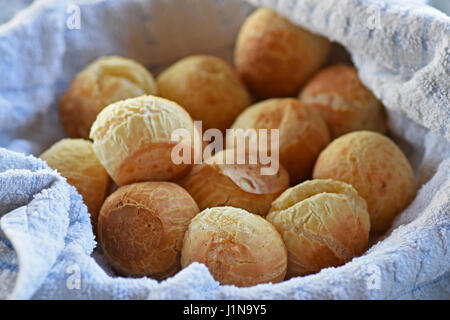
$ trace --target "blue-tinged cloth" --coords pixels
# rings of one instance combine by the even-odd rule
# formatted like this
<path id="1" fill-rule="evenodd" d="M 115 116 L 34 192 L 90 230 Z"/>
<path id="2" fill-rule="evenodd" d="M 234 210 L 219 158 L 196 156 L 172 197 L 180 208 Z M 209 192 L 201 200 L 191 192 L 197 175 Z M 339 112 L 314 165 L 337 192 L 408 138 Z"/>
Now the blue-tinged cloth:
<path id="1" fill-rule="evenodd" d="M 450 65 L 450 17 L 420 1 L 392 0 L 250 0 L 171 0 L 70 1 L 38 0 L 8 23 L 0 26 L 0 298 L 7 299 L 450 299 Z M 113 276 L 97 245 L 91 228 L 89 215 L 80 195 L 59 174 L 37 158 L 42 151 L 64 136 L 58 120 L 58 101 L 77 72 L 99 56 L 117 54 L 136 59 L 156 72 L 182 56 L 197 53 L 213 54 L 231 60 L 236 35 L 242 22 L 253 8 L 248 4 L 272 7 L 298 24 L 342 44 L 349 51 L 363 81 L 383 102 L 389 111 L 391 135 L 402 148 L 412 163 L 420 189 L 415 200 L 396 220 L 385 236 L 377 240 L 365 254 L 338 268 L 328 268 L 315 275 L 297 278 L 278 284 L 265 284 L 250 288 L 219 286 L 203 264 L 194 264 L 162 283 L 148 278 L 128 279 Z"/>

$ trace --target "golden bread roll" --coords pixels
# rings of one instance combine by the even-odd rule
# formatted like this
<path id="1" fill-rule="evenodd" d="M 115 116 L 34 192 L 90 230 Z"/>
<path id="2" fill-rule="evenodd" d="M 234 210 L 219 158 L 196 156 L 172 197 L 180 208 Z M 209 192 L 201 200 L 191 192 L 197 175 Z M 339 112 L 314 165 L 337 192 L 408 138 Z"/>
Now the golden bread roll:
<path id="1" fill-rule="evenodd" d="M 275 174 L 267 175 L 262 174 L 262 170 L 263 166 L 259 164 L 250 164 L 247 158 L 246 164 L 226 164 L 226 154 L 233 153 L 235 157 L 235 150 L 230 149 L 218 153 L 200 165 L 195 165 L 187 177 L 179 181 L 179 184 L 187 190 L 195 200 L 199 206 L 200 210 L 214 207 L 225 206 L 230 206 L 244 209 L 255 214 L 266 216 L 271 206 L 272 201 L 280 195 L 285 190 L 289 187 L 289 178 L 288 174 L 284 168 L 278 164 L 278 170 Z"/>
<path id="2" fill-rule="evenodd" d="M 279 234 L 271 224 L 261 217 L 250 213 L 244 210 L 231 207 L 221 207 L 204 210 L 193 219 L 185 235 L 181 258 L 181 262 L 183 269 L 194 262 L 204 263 L 215 279 L 223 285 L 234 285 L 240 287 L 247 287 L 270 282 L 275 283 L 283 281 L 286 273 L 287 261 L 286 248 Z"/>
<path id="3" fill-rule="evenodd" d="M 98 214 L 109 188 L 110 179 L 106 171 L 94 153 L 92 143 L 89 141 L 81 139 L 65 139 L 56 143 L 41 155 L 40 158 L 47 162 L 50 167 L 58 171 L 62 176 L 66 178 L 68 183 L 75 187 L 80 194 L 81 194 L 91 216 L 91 221 L 94 233 L 97 233 L 97 226 Z"/>
<path id="4" fill-rule="evenodd" d="M 371 220 L 372 232 L 379 233 L 386 231 L 390 226 L 397 214 L 404 210 L 415 197 L 416 185 L 412 168 L 408 160 L 395 143 L 386 137 L 378 133 L 366 131 L 360 131 L 347 134 L 335 140 L 322 152 L 317 161 L 313 175 L 315 179 L 332 179 L 346 182 L 352 185 L 367 202 Z"/>
<path id="5" fill-rule="evenodd" d="M 350 132 L 362 130 L 375 131 L 385 135 L 387 128 L 387 122 L 385 110 L 381 103 L 361 82 L 358 76 L 357 70 L 353 67 L 342 64 L 338 64 L 325 69 L 321 71 L 305 86 L 300 95 L 300 101 L 305 105 L 310 106 L 318 110 L 328 126 L 333 139 Z"/>
<path id="6" fill-rule="evenodd" d="M 370 230 L 370 220 L 366 202 L 351 185 L 341 182 L 330 180 L 311 180 L 303 183 L 287 190 L 279 198 L 274 201 L 267 220 L 273 224 L 282 236 L 288 251 L 288 277 L 299 276 L 315 273 L 326 267 L 341 265 L 355 257 L 361 255 L 367 248 Z"/>
<path id="7" fill-rule="evenodd" d="M 262 98 L 293 96 L 299 92 L 300 88 L 327 60 L 331 47 L 330 42 L 325 38 L 311 33 L 295 25 L 271 9 L 262 8 L 257 10 L 246 20 L 241 29 L 238 38 L 235 51 L 235 63 L 238 73 L 253 93 Z"/>
<path id="8" fill-rule="evenodd" d="M 291 98 L 286 98 L 282 99 L 270 99 L 254 105 L 245 110 L 236 120 L 231 129 L 279 129 L 279 156 L 280 162 L 289 173 L 291 184 L 297 184 L 305 180 L 311 178 L 313 166 L 319 154 L 327 145 L 330 141 L 329 131 L 324 121 L 315 109 L 302 105 L 297 99 Z"/>
<path id="9" fill-rule="evenodd" d="M 170 100 L 177 102 L 187 110 L 194 120 L 202 120 L 204 130 L 213 128 L 218 129 L 223 131 L 229 127 L 237 116 L 247 107 L 251 104 L 251 98 L 246 88 L 230 65 L 226 62 L 216 57 L 203 55 L 186 57 L 170 67 L 157 78 L 158 89 L 161 96 Z"/>
<path id="10" fill-rule="evenodd" d="M 172 159 L 172 149 L 180 143 L 185 144 L 187 149 L 191 150 L 191 155 L 194 155 L 194 134 L 199 135 L 188 113 L 181 107 L 175 103 L 165 99 L 152 96 L 144 96 L 117 102 L 108 106 L 98 115 L 97 119 L 93 124 L 90 137 L 94 142 L 93 147 L 97 156 L 115 182 L 120 186 L 136 182 L 153 181 L 163 181 L 181 178 L 187 174 L 191 168 L 191 164 L 187 163 L 176 164 Z M 190 137 L 183 137 L 180 142 L 172 141 L 172 133 L 178 129 L 186 129 Z"/>
<path id="11" fill-rule="evenodd" d="M 98 224 L 98 237 L 106 257 L 113 267 L 120 275 L 136 277 L 146 276 L 161 280 L 174 275 L 180 268 L 180 256 L 184 235 L 192 218 L 199 212 L 198 206 L 189 194 L 182 188 L 175 184 L 167 182 L 146 182 L 129 185 L 120 188 L 107 198 L 101 209 Z"/>
<path id="12" fill-rule="evenodd" d="M 133 60 L 117 56 L 111 56 L 97 59 L 76 76 L 67 93 L 62 97 L 59 107 L 59 113 L 62 124 L 68 136 L 72 138 L 81 138 L 88 139 L 91 126 L 100 111 L 109 104 L 125 99 L 146 95 L 157 95 L 157 90 L 156 83 L 152 75 L 144 66 Z"/>

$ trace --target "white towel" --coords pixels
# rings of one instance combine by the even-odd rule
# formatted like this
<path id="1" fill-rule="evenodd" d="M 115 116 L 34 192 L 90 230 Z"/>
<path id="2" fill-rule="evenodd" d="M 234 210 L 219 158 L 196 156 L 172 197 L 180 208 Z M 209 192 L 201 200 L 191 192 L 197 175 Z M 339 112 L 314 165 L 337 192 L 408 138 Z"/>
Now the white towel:
<path id="1" fill-rule="evenodd" d="M 318 274 L 297 278 L 275 285 L 267 284 L 249 288 L 221 286 L 213 279 L 204 265 L 194 264 L 162 283 L 149 279 L 123 279 L 112 275 L 99 250 L 93 251 L 95 245 L 86 208 L 77 192 L 58 174 L 41 161 L 12 151 L 37 155 L 63 136 L 57 113 L 57 102 L 77 72 L 98 56 L 117 54 L 135 58 L 156 72 L 183 55 L 198 53 L 216 54 L 231 61 L 236 32 L 253 7 L 241 0 L 185 0 L 71 1 L 39 0 L 13 20 L 0 27 L 0 148 L 0 181 L 0 298 L 43 299 L 270 299 L 450 299 L 450 107 L 449 86 L 450 62 L 450 18 L 422 1 L 372 0 L 251 0 L 252 4 L 272 7 L 300 25 L 340 43 L 349 51 L 363 81 L 383 102 L 389 110 L 391 133 L 410 159 L 421 187 L 415 200 L 398 218 L 389 232 L 365 254 L 340 267 L 324 269 Z M 80 29 L 76 24 L 76 12 L 80 13 Z"/>

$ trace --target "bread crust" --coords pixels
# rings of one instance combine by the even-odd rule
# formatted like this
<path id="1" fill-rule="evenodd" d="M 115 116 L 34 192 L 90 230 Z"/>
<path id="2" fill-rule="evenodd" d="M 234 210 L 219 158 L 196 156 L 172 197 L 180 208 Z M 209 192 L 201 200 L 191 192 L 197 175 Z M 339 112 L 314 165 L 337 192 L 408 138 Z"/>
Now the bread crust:
<path id="1" fill-rule="evenodd" d="M 230 206 L 244 209 L 254 214 L 266 216 L 271 206 L 272 201 L 280 195 L 285 190 L 289 187 L 289 176 L 285 169 L 281 166 L 276 174 L 272 175 L 261 175 L 262 166 L 257 164 L 225 164 L 226 153 L 234 153 L 234 150 L 229 149 L 217 154 L 211 159 L 207 159 L 203 164 L 195 166 L 187 177 L 179 181 L 179 184 L 187 190 L 197 202 L 201 210 L 214 207 Z"/>
<path id="2" fill-rule="evenodd" d="M 385 110 L 380 101 L 363 85 L 358 76 L 357 71 L 354 67 L 342 64 L 338 64 L 322 70 L 309 81 L 300 94 L 300 101 L 305 105 L 315 108 L 321 115 L 329 127 L 332 139 L 334 139 L 344 134 L 355 131 L 366 130 L 373 131 L 385 134 L 387 130 L 387 119 Z"/>
<path id="3" fill-rule="evenodd" d="M 329 132 L 325 122 L 317 111 L 312 108 L 302 105 L 297 99 L 291 98 L 286 98 L 282 99 L 270 99 L 251 106 L 240 115 L 232 126 L 232 129 L 269 129 L 279 129 L 279 156 L 280 162 L 289 173 L 291 184 L 295 185 L 303 181 L 311 178 L 314 164 L 321 151 L 327 146 L 330 141 Z"/>
<path id="4" fill-rule="evenodd" d="M 180 270 L 180 254 L 184 235 L 192 218 L 199 212 L 198 206 L 189 194 L 182 188 L 174 183 L 162 182 L 145 182 L 122 187 L 109 196 L 103 205 L 99 215 L 98 236 L 106 257 L 116 271 L 121 275 L 133 277 L 139 277 L 146 276 L 161 280 L 171 276 Z"/>
<path id="5" fill-rule="evenodd" d="M 153 96 L 144 96 L 114 103 L 103 110 L 98 116 L 92 127 L 90 138 L 94 141 L 94 151 L 114 181 L 120 186 L 136 182 L 151 181 L 171 181 L 182 177 L 188 173 L 192 166 L 192 162 L 177 164 L 172 160 L 172 150 L 179 143 L 184 146 L 190 151 L 192 158 L 194 154 L 194 148 L 195 134 L 200 141 L 199 133 L 195 128 L 192 120 L 187 112 L 180 105 L 168 100 Z M 172 133 L 178 129 L 185 129 L 190 135 L 177 142 L 172 140 Z"/>
<path id="6" fill-rule="evenodd" d="M 94 153 L 92 143 L 89 141 L 81 139 L 63 139 L 53 145 L 40 156 L 50 167 L 58 171 L 62 176 L 66 178 L 68 183 L 75 187 L 82 197 L 89 211 L 94 233 L 97 233 L 97 225 L 98 215 L 110 185 L 110 179 L 106 171 Z"/>
<path id="7" fill-rule="evenodd" d="M 331 47 L 330 42 L 325 38 L 311 33 L 293 24 L 288 20 L 269 8 L 260 8 L 247 18 L 239 33 L 235 51 L 235 64 L 239 74 L 252 92 L 260 98 L 280 97 L 293 96 L 299 93 L 300 88 L 327 60 Z"/>
<path id="8" fill-rule="evenodd" d="M 301 276 L 318 272 L 323 268 L 342 265 L 356 256 L 363 254 L 367 247 L 370 229 L 370 220 L 366 202 L 351 185 L 333 180 L 312 180 L 303 183 L 287 190 L 278 198 L 274 201 L 267 220 L 273 224 L 282 236 L 288 251 L 288 277 Z"/>
<path id="9" fill-rule="evenodd" d="M 158 88 L 161 96 L 178 103 L 184 107 L 194 120 L 201 120 L 205 130 L 210 129 L 217 129 L 224 131 L 231 125 L 236 117 L 247 107 L 251 104 L 251 98 L 245 86 L 241 81 L 236 73 L 226 61 L 216 57 L 204 55 L 197 55 L 185 58 L 172 65 L 160 75 L 157 79 Z"/>
<path id="10" fill-rule="evenodd" d="M 388 138 L 378 133 L 366 131 L 360 131 L 344 135 L 331 143 L 320 155 L 315 166 L 313 175 L 315 179 L 332 179 L 350 183 L 367 202 L 371 219 L 372 231 L 376 233 L 381 233 L 387 230 L 396 216 L 408 206 L 414 198 L 416 193 L 416 184 L 413 171 L 407 158 L 395 143 Z"/>
<path id="11" fill-rule="evenodd" d="M 67 135 L 72 138 L 80 138 L 89 139 L 89 135 L 91 127 L 97 116 L 103 108 L 112 103 L 125 99 L 150 94 L 157 95 L 157 88 L 155 80 L 150 72 L 144 66 L 133 60 L 117 56 L 109 56 L 100 58 L 91 63 L 82 71 L 77 75 L 66 93 L 60 100 L 59 109 L 60 120 Z"/>
<path id="12" fill-rule="evenodd" d="M 279 234 L 271 224 L 261 217 L 250 213 L 244 210 L 231 207 L 221 207 L 204 210 L 193 219 L 185 235 L 181 259 L 183 269 L 194 262 L 205 263 L 213 277 L 223 285 L 234 285 L 240 287 L 248 287 L 263 283 L 275 283 L 283 281 L 286 273 L 287 261 L 286 248 Z"/>

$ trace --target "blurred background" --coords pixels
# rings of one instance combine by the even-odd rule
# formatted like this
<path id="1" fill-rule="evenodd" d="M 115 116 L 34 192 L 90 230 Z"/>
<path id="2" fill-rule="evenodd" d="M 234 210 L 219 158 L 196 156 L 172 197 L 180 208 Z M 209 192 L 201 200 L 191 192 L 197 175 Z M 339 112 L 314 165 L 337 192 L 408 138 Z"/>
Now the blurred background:
<path id="1" fill-rule="evenodd" d="M 30 5 L 35 0 L 0 0 L 0 24 L 4 23 L 11 19 L 17 12 Z"/>
<path id="2" fill-rule="evenodd" d="M 0 25 L 8 21 L 18 12 L 31 4 L 36 0 L 0 0 Z M 444 12 L 448 15 L 450 15 L 450 0 L 400 0 L 407 2 L 426 2 Z M 108 0 L 113 1 L 115 0 Z"/>

